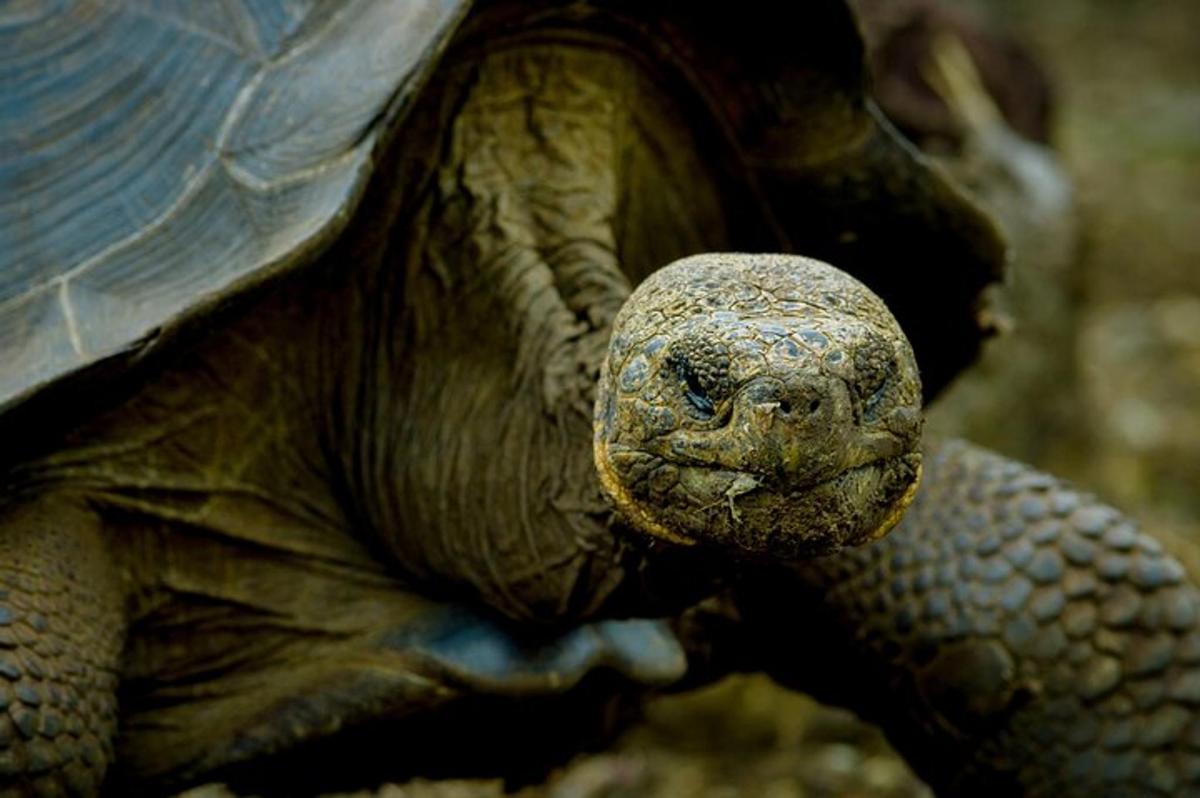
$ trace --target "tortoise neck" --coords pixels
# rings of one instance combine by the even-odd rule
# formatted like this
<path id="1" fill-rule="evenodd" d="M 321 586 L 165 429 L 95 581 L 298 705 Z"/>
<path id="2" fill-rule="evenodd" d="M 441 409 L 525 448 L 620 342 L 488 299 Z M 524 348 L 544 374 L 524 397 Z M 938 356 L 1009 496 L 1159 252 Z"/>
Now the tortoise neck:
<path id="1" fill-rule="evenodd" d="M 673 257 L 724 243 L 719 208 L 684 126 L 630 97 L 631 85 L 652 94 L 637 66 L 604 49 L 542 43 L 502 48 L 436 78 L 409 127 L 432 143 L 415 149 L 441 153 L 438 164 L 400 164 L 401 175 L 422 168 L 426 175 L 393 235 L 394 251 L 380 272 L 402 276 L 403 283 L 381 291 L 375 288 L 374 330 L 391 330 L 384 341 L 364 347 L 373 362 L 353 376 L 361 399 L 343 408 L 351 438 L 353 494 L 369 525 L 408 576 L 424 584 L 475 597 L 516 618 L 564 621 L 596 613 L 626 580 L 630 546 L 612 530 L 613 514 L 598 485 L 591 454 L 594 389 L 613 321 L 638 278 Z"/>

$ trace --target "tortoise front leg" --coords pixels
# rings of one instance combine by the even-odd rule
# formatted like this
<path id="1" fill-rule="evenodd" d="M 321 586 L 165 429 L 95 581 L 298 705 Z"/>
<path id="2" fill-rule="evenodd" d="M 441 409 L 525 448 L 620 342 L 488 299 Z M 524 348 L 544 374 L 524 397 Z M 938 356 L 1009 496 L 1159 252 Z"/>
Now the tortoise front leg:
<path id="1" fill-rule="evenodd" d="M 57 497 L 50 497 L 6 508 L 0 515 L 0 795 L 26 798 L 46 796 L 89 796 L 96 795 L 112 754 L 117 718 L 116 686 L 125 625 L 121 589 L 96 517 L 78 503 Z"/>
<path id="2" fill-rule="evenodd" d="M 785 684 L 848 707 L 881 724 L 921 776 L 945 795 L 1163 796 L 1200 794 L 1200 593 L 1176 560 L 1119 513 L 1045 475 L 960 441 L 929 449 L 924 486 L 904 522 L 880 543 L 795 569 L 747 580 L 737 591 L 737 629 L 741 666 L 762 667 Z"/>

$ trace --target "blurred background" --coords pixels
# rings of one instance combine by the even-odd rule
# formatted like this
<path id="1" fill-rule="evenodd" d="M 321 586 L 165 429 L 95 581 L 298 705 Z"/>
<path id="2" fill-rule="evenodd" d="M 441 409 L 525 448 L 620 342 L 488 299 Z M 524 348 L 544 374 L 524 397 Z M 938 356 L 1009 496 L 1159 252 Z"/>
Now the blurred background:
<path id="1" fill-rule="evenodd" d="M 1052 142 L 1074 184 L 1078 211 L 1078 255 L 1067 269 L 1040 262 L 1037 252 L 1016 252 L 1017 287 L 1056 295 L 1031 302 L 1035 313 L 1056 304 L 1062 319 L 1027 319 L 1035 334 L 1054 333 L 1032 343 L 1057 366 L 1048 370 L 1043 407 L 1032 417 L 949 419 L 946 427 L 1083 484 L 1141 520 L 1148 528 L 1200 544 L 1200 3 L 1134 0 L 973 0 L 954 5 L 1009 31 L 1031 49 L 1051 81 L 1055 107 L 1051 119 Z M 1009 357 L 1010 343 L 1025 347 L 1028 341 L 995 340 L 984 366 Z M 949 394 L 951 416 L 959 411 L 963 385 Z M 987 386 L 992 391 L 1005 391 L 1003 383 Z"/>
<path id="2" fill-rule="evenodd" d="M 1012 279 L 996 297 L 992 312 L 1008 333 L 992 341 L 981 363 L 930 408 L 931 433 L 966 437 L 1074 481 L 1135 517 L 1172 546 L 1199 575 L 1200 553 L 1200 3 L 1189 0 L 944 0 L 938 5 L 918 0 L 858 0 L 874 50 L 879 99 L 899 126 L 977 192 L 1007 227 L 1014 249 Z M 738 677 L 694 695 L 658 699 L 647 706 L 645 719 L 606 753 L 581 757 L 543 786 L 520 795 L 570 798 L 762 796 L 766 798 L 905 798 L 930 795 L 873 729 L 759 679 Z M 389 786 L 376 795 L 415 798 L 502 796 L 496 781 Z M 230 795 L 214 786 L 195 795 Z"/>

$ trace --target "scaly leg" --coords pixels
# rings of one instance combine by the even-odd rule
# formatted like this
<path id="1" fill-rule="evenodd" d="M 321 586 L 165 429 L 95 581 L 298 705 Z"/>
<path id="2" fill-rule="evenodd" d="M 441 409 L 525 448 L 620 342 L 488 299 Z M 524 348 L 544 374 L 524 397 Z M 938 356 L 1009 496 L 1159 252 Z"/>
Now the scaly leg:
<path id="1" fill-rule="evenodd" d="M 0 795 L 7 797 L 95 796 L 113 751 L 113 737 L 117 722 L 116 690 L 124 629 L 122 598 L 117 575 L 100 534 L 99 522 L 91 513 L 71 501 L 46 499 L 5 508 L 0 515 Z"/>
<path id="2" fill-rule="evenodd" d="M 1200 794 L 1200 593 L 1178 562 L 1124 516 L 1048 476 L 960 441 L 929 448 L 922 492 L 901 525 L 879 544 L 791 570 L 747 580 L 736 593 L 738 623 L 723 628 L 736 634 L 741 667 L 764 668 L 782 682 L 851 708 L 880 724 L 922 777 L 945 795 L 1162 796 Z"/>

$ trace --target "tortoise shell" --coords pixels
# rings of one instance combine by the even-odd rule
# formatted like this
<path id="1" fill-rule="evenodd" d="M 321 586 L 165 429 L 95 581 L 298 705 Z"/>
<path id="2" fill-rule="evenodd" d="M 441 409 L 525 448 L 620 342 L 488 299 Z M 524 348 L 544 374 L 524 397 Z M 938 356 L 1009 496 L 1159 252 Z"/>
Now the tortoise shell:
<path id="1" fill-rule="evenodd" d="M 635 2 L 471 2 L 464 0 L 245 0 L 223 3 L 30 0 L 0 8 L 0 408 L 5 413 L 75 373 L 124 372 L 128 364 L 165 346 L 174 330 L 266 281 L 313 260 L 338 236 L 358 205 L 386 144 L 402 145 L 405 114 L 466 17 L 487 11 L 489 28 L 532 25 L 549 12 L 595 28 L 619 19 L 679 66 L 733 142 L 754 190 L 790 198 L 778 213 L 807 215 L 804 239 L 785 242 L 796 251 L 830 261 L 854 273 L 886 298 L 913 342 L 930 393 L 973 358 L 983 332 L 975 304 L 980 289 L 997 277 L 1003 248 L 988 221 L 894 132 L 867 97 L 862 43 L 849 9 L 834 0 L 787 8 L 762 0 L 739 6 Z M 796 181 L 807 186 L 797 204 Z"/>

